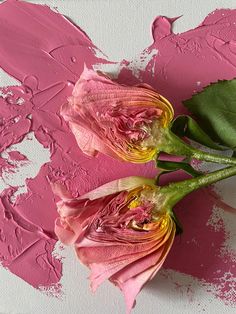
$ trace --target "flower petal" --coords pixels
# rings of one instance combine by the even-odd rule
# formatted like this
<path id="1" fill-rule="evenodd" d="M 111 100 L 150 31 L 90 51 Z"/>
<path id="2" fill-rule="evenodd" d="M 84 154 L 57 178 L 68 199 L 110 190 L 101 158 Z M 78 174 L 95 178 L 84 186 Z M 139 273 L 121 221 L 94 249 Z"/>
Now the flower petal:
<path id="1" fill-rule="evenodd" d="M 154 121 L 159 125 L 155 130 L 155 137 L 162 136 L 161 128 L 168 126 L 173 117 L 173 109 L 170 103 L 162 96 L 153 90 L 153 88 L 147 85 L 137 86 L 127 86 L 116 83 L 106 76 L 85 68 L 74 88 L 72 96 L 69 98 L 67 103 L 62 106 L 61 114 L 68 123 L 77 140 L 78 145 L 84 153 L 93 156 L 99 151 L 112 157 L 133 162 L 146 162 L 152 160 L 158 151 L 156 144 L 143 145 L 143 141 L 147 139 L 151 134 Z"/>
<path id="2" fill-rule="evenodd" d="M 64 185 L 58 182 L 51 182 L 50 184 L 53 192 L 54 194 L 64 201 L 68 200 L 73 199 L 73 198 L 72 194 L 68 191 Z"/>
<path id="3" fill-rule="evenodd" d="M 74 243 L 76 240 L 77 236 L 73 231 L 66 228 L 65 227 L 62 223 L 61 219 L 59 217 L 55 222 L 55 227 L 54 229 L 55 233 L 60 240 L 63 244 L 68 245 L 74 244 Z"/>
<path id="4" fill-rule="evenodd" d="M 92 200 L 96 199 L 112 194 L 126 190 L 128 191 L 132 189 L 134 189 L 140 186 L 149 185 L 153 186 L 154 184 L 155 186 L 155 180 L 146 178 L 144 177 L 133 176 L 124 178 L 112 181 L 103 185 L 92 191 L 85 194 L 78 199 L 87 199 L 85 198 Z"/>
<path id="5" fill-rule="evenodd" d="M 161 266 L 157 268 L 158 267 L 154 266 L 145 271 L 146 272 L 141 273 L 135 277 L 130 278 L 129 280 L 119 285 L 119 286 L 123 293 L 125 298 L 126 304 L 126 314 L 130 314 L 131 311 L 135 304 L 135 299 L 145 283 L 149 280 L 156 271 L 160 269 Z"/>
<path id="6" fill-rule="evenodd" d="M 100 152 L 106 155 L 108 155 L 112 157 L 120 159 L 118 155 L 106 145 L 105 144 L 97 135 L 86 128 L 85 128 L 80 125 L 73 122 L 69 122 L 70 127 L 72 131 L 75 136 L 77 143 L 81 150 L 86 154 L 90 156 L 96 156 L 97 153 Z"/>
<path id="7" fill-rule="evenodd" d="M 174 230 L 168 242 L 170 242 L 169 243 L 165 249 L 166 249 L 164 254 L 155 265 L 150 267 L 145 270 L 141 271 L 136 276 L 132 276 L 132 270 L 128 270 L 131 272 L 129 276 L 128 275 L 129 280 L 124 280 L 125 278 L 123 273 L 121 271 L 120 279 L 118 275 L 115 283 L 119 286 L 123 293 L 126 301 L 126 313 L 129 314 L 134 306 L 135 304 L 135 300 L 138 294 L 146 282 L 147 282 L 153 278 L 160 269 L 162 266 L 169 251 L 172 246 L 174 240 L 175 232 Z M 146 266 L 148 266 L 148 261 L 145 261 Z M 136 266 L 131 264 L 131 268 Z M 158 253 L 156 257 L 158 258 Z"/>
<path id="8" fill-rule="evenodd" d="M 166 201 L 159 187 L 155 186 L 155 180 L 136 176 L 119 179 L 106 184 L 76 199 L 69 199 L 70 195 L 60 187 L 56 187 L 56 191 L 64 198 L 58 205 L 58 211 L 61 217 L 56 220 L 55 231 L 61 241 L 66 244 L 72 244 L 81 262 L 90 268 L 91 272 L 90 279 L 93 292 L 104 280 L 108 279 L 123 291 L 127 305 L 127 313 L 129 313 L 134 304 L 137 295 L 145 283 L 153 277 L 162 265 L 173 243 L 176 231 L 176 226 L 170 214 L 165 208 Z"/>

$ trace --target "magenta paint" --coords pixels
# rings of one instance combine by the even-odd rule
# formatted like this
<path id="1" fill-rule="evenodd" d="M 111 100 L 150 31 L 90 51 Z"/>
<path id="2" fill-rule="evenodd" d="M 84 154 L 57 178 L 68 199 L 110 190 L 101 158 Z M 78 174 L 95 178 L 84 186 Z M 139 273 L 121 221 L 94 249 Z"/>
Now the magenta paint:
<path id="1" fill-rule="evenodd" d="M 71 132 L 59 114 L 60 107 L 71 93 L 74 85 L 82 71 L 85 63 L 88 68 L 99 63 L 115 63 L 96 56 L 96 48 L 87 35 L 78 27 L 58 13 L 51 11 L 48 7 L 20 1 L 10 0 L 0 4 L 0 38 L 0 65 L 7 73 L 20 81 L 22 86 L 2 89 L 3 93 L 13 92 L 9 97 L 0 97 L 0 151 L 2 152 L 12 144 L 20 142 L 28 132 L 34 132 L 38 141 L 51 152 L 51 161 L 42 166 L 36 178 L 27 180 L 28 192 L 19 196 L 15 203 L 11 204 L 10 197 L 14 192 L 14 188 L 5 190 L 1 195 L 0 212 L 0 259 L 5 267 L 35 287 L 57 285 L 62 275 L 62 266 L 60 260 L 54 258 L 52 254 L 56 241 L 54 230 L 54 221 L 57 215 L 54 196 L 50 188 L 50 182 L 58 181 L 66 186 L 74 196 L 80 195 L 104 183 L 124 176 L 137 175 L 152 177 L 157 174 L 153 162 L 143 165 L 137 165 L 118 161 L 100 154 L 95 158 L 88 157 L 80 151 Z M 199 27 L 181 34 L 174 34 L 171 27 L 175 20 L 164 17 L 157 17 L 152 26 L 153 44 L 140 54 L 150 54 L 154 49 L 158 51 L 143 70 L 139 70 L 139 78 L 135 77 L 130 69 L 131 60 L 120 62 L 121 71 L 118 77 L 118 82 L 132 84 L 141 81 L 151 85 L 172 102 L 177 113 L 187 112 L 180 103 L 210 83 L 222 79 L 230 79 L 236 76 L 236 62 L 235 53 L 236 28 L 234 22 L 236 15 L 236 10 L 216 10 L 207 17 Z M 222 284 L 222 278 L 228 271 L 235 277 L 234 264 L 230 256 L 221 257 L 219 253 L 226 236 L 223 228 L 217 232 L 207 225 L 214 205 L 219 201 L 205 189 L 194 193 L 187 197 L 177 206 L 176 210 L 184 226 L 184 234 L 176 239 L 174 246 L 164 266 L 198 278 L 204 283 L 211 283 L 218 287 L 216 295 L 230 303 L 235 302 L 235 296 L 228 293 L 231 288 Z M 1 171 L 10 167 L 4 159 L 0 158 Z M 24 156 L 11 152 L 11 158 L 24 161 Z M 174 176 L 167 179 L 181 179 Z M 19 106 L 19 98 L 24 100 Z"/>

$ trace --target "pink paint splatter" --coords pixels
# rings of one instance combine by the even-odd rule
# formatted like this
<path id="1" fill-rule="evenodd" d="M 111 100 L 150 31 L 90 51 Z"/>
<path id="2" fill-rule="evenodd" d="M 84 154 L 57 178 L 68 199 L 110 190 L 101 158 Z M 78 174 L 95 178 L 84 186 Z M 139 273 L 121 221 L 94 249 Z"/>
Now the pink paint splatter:
<path id="1" fill-rule="evenodd" d="M 61 15 L 53 12 L 48 7 L 22 2 L 8 1 L 0 5 L 0 21 L 7 18 L 8 24 L 4 24 L 0 30 L 1 41 L 0 50 L 1 67 L 10 74 L 22 82 L 22 86 L 2 89 L 2 95 L 7 95 L 0 98 L 1 117 L 0 132 L 0 153 L 11 145 L 20 142 L 30 131 L 35 133 L 36 138 L 45 148 L 49 148 L 51 153 L 51 162 L 44 165 L 36 178 L 27 180 L 28 192 L 19 196 L 13 205 L 10 199 L 16 189 L 9 189 L 2 192 L 0 208 L 1 216 L 0 222 L 1 234 L 0 247 L 2 264 L 35 287 L 52 285 L 58 283 L 62 274 L 60 261 L 51 256 L 56 240 L 54 233 L 54 222 L 57 215 L 54 197 L 50 187 L 49 181 L 59 181 L 65 184 L 75 195 L 82 194 L 108 181 L 117 178 L 118 172 L 121 177 L 137 173 L 147 176 L 153 176 L 153 167 L 149 165 L 138 166 L 122 163 L 102 155 L 94 159 L 88 157 L 81 153 L 72 134 L 59 114 L 59 108 L 71 93 L 73 86 L 82 70 L 85 62 L 89 68 L 92 64 L 109 61 L 100 59 L 95 56 L 94 45 L 84 33 Z M 17 103 L 19 98 L 23 99 L 21 106 Z M 17 24 L 17 32 L 14 30 Z M 4 168 L 10 167 L 5 164 Z"/>
<path id="2" fill-rule="evenodd" d="M 24 2 L 9 0 L 0 5 L 1 38 L 0 49 L 0 65 L 7 73 L 20 81 L 22 86 L 2 89 L 2 94 L 8 96 L 0 98 L 0 153 L 12 144 L 20 142 L 28 132 L 34 132 L 37 139 L 44 147 L 50 149 L 51 161 L 43 165 L 37 177 L 27 181 L 28 192 L 17 197 L 16 202 L 11 204 L 10 197 L 14 192 L 14 188 L 5 189 L 1 196 L 0 211 L 0 248 L 2 265 L 35 287 L 55 285 L 59 282 L 62 273 L 60 261 L 51 256 L 56 240 L 53 230 L 56 213 L 55 200 L 50 188 L 49 181 L 61 181 L 75 196 L 84 193 L 104 183 L 120 177 L 135 175 L 153 177 L 156 173 L 153 163 L 138 165 L 120 162 L 100 154 L 95 158 L 91 158 L 81 153 L 70 130 L 59 114 L 59 108 L 66 100 L 84 67 L 84 62 L 89 69 L 95 64 L 112 62 L 96 57 L 96 48 L 84 32 L 61 15 L 52 11 L 48 7 Z M 140 63 L 144 62 L 145 56 L 153 55 L 146 67 L 135 71 L 133 61 L 124 61 L 120 63 L 121 70 L 118 78 L 118 82 L 131 84 L 140 81 L 150 84 L 173 103 L 177 113 L 185 112 L 181 102 L 210 83 L 222 79 L 230 79 L 236 76 L 236 58 L 235 53 L 236 27 L 233 22 L 236 17 L 236 10 L 218 10 L 208 16 L 198 28 L 178 35 L 172 32 L 171 24 L 176 20 L 158 16 L 153 24 L 153 44 L 142 52 Z M 236 277 L 233 262 L 229 256 L 221 257 L 219 253 L 225 239 L 224 230 L 216 231 L 207 224 L 216 200 L 204 189 L 185 198 L 176 209 L 184 227 L 184 235 L 178 237 L 165 265 L 167 267 L 194 276 L 208 283 L 212 283 L 218 287 L 216 295 L 230 302 L 235 302 L 235 296 L 228 293 L 232 286 L 222 284 L 223 274 L 230 273 L 232 277 Z M 6 161 L 0 158 L 0 167 L 7 167 Z M 13 157 L 21 160 L 22 156 L 12 153 Z"/>

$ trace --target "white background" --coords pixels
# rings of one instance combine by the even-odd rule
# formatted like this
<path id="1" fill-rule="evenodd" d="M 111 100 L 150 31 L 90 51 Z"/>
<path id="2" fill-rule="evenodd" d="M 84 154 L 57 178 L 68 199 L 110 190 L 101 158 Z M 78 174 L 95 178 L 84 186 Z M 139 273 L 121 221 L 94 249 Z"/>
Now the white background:
<path id="1" fill-rule="evenodd" d="M 202 21 L 207 14 L 217 8 L 236 8 L 236 1 L 190 0 L 112 0 L 67 0 L 45 1 L 30 1 L 36 3 L 47 4 L 53 7 L 57 7 L 59 11 L 69 17 L 85 31 L 96 45 L 113 61 L 119 61 L 125 58 L 130 59 L 147 47 L 152 41 L 150 29 L 151 23 L 157 15 L 165 15 L 171 17 L 183 15 L 184 16 L 175 23 L 174 32 L 182 32 L 195 27 Z M 34 289 L 17 277 L 0 266 L 0 313 L 6 314 L 10 313 L 14 314 L 61 313 L 75 314 L 79 313 L 93 314 L 101 313 L 106 314 L 111 313 L 116 314 L 125 313 L 125 307 L 123 298 L 119 290 L 107 282 L 93 296 L 89 289 L 89 284 L 87 280 L 88 272 L 76 259 L 72 250 L 68 247 L 63 253 L 66 257 L 64 261 L 64 269 L 62 281 L 64 294 L 60 299 L 51 297 Z M 213 296 L 200 286 L 197 280 L 186 275 L 176 273 L 172 271 L 162 270 L 156 277 L 153 282 L 147 285 L 137 299 L 137 305 L 132 313 L 159 314 L 226 313 L 235 314 L 236 310 L 226 306 L 220 300 L 216 300 Z M 0 81 L 2 86 L 15 84 L 14 80 L 8 77 L 0 71 Z M 185 284 L 182 288 L 176 289 L 174 281 Z M 188 284 L 192 286 L 189 292 L 187 288 Z M 44 163 L 43 156 L 39 163 Z"/>

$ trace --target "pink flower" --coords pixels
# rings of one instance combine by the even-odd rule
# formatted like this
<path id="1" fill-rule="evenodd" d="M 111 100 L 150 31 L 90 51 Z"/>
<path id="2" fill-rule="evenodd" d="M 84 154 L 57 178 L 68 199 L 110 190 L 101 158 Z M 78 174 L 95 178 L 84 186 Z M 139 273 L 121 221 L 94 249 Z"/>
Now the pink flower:
<path id="1" fill-rule="evenodd" d="M 161 188 L 155 186 L 153 180 L 139 177 L 130 177 L 111 182 L 74 200 L 59 187 L 54 187 L 55 191 L 62 199 L 58 204 L 58 212 L 60 216 L 56 221 L 55 231 L 59 239 L 65 244 L 74 246 L 78 257 L 91 271 L 90 279 L 93 292 L 104 280 L 108 279 L 120 288 L 124 294 L 127 307 L 127 314 L 131 311 L 137 295 L 145 283 L 153 278 L 161 267 L 172 245 L 176 231 L 176 226 L 166 202 L 166 195 L 161 193 Z"/>
<path id="2" fill-rule="evenodd" d="M 78 144 L 82 151 L 87 154 L 93 156 L 97 152 L 101 152 L 110 156 L 124 160 L 134 162 L 146 162 L 153 159 L 159 151 L 158 144 L 163 133 L 162 129 L 168 127 L 173 117 L 173 109 L 171 105 L 164 97 L 160 95 L 147 85 L 133 86 L 133 87 L 121 85 L 113 81 L 107 77 L 86 68 L 75 86 L 72 94 L 67 103 L 62 106 L 61 113 L 65 120 L 69 122 L 70 127 L 76 138 Z"/>

